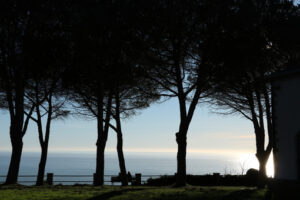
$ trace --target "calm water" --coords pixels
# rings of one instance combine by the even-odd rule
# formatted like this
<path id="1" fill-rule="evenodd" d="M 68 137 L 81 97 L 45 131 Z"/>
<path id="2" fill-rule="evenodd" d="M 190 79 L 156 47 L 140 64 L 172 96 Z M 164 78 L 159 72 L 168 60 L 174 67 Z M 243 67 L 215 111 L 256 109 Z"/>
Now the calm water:
<path id="1" fill-rule="evenodd" d="M 127 171 L 130 171 L 132 175 L 136 173 L 142 173 L 142 175 L 173 175 L 176 171 L 176 153 L 125 153 Z M 95 170 L 95 154 L 91 153 L 49 153 L 46 169 L 46 173 L 54 173 L 54 175 L 92 175 Z M 193 153 L 187 157 L 187 174 L 205 174 L 217 172 L 222 173 L 229 173 L 236 174 L 241 172 L 241 161 L 239 157 L 233 156 L 228 156 L 206 155 Z M 24 152 L 21 160 L 20 175 L 36 175 L 38 170 L 39 157 L 39 153 L 32 153 Z M 117 175 L 119 172 L 119 168 L 117 156 L 115 153 L 106 153 L 105 164 L 105 175 Z M 8 169 L 10 158 L 10 152 L 0 152 L 0 175 L 6 175 Z M 66 180 L 69 181 L 92 181 L 92 177 L 72 178 L 54 177 L 54 181 Z M 35 178 L 19 178 L 19 181 L 26 180 L 35 180 Z M 1 182 L 5 179 L 1 176 L 0 181 Z M 106 177 L 106 181 L 110 179 L 110 177 Z M 249 168 L 251 166 L 244 166 L 245 168 Z M 72 182 L 68 184 L 75 184 Z"/>

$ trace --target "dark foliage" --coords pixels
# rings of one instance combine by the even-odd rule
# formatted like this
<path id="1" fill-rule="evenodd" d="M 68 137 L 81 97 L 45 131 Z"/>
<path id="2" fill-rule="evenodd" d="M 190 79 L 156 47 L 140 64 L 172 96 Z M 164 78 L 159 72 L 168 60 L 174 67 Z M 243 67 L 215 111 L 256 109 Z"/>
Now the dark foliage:
<path id="1" fill-rule="evenodd" d="M 258 176 L 254 176 L 250 175 L 246 174 L 248 175 L 187 175 L 187 184 L 188 184 L 196 186 L 257 186 Z M 175 176 L 170 176 L 166 175 L 159 178 L 148 179 L 146 185 L 153 186 L 168 186 L 172 185 L 176 183 L 176 180 Z"/>

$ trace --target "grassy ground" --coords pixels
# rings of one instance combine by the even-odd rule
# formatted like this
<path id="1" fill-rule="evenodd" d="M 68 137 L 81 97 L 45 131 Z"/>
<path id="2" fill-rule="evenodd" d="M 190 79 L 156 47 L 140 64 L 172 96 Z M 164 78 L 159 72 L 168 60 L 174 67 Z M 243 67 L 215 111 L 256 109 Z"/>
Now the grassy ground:
<path id="1" fill-rule="evenodd" d="M 0 200 L 35 200 L 39 199 L 46 200 L 74 200 L 72 199 L 81 200 L 141 200 L 205 200 L 263 200 L 266 194 L 266 190 L 258 190 L 253 188 L 239 187 L 200 187 L 188 186 L 183 188 L 161 187 L 133 187 L 129 186 L 127 187 L 107 186 L 103 187 L 83 186 L 44 186 L 40 187 L 12 186 L 0 186 Z"/>

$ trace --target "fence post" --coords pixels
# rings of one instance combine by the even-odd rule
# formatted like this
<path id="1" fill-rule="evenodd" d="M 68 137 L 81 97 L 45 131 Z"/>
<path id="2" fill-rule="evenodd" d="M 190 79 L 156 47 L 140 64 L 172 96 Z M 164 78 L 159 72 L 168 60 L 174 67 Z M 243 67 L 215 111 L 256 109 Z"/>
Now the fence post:
<path id="1" fill-rule="evenodd" d="M 136 185 L 141 185 L 141 173 L 137 173 L 136 175 L 135 173 Z"/>
<path id="2" fill-rule="evenodd" d="M 93 185 L 96 185 L 96 182 L 97 178 L 96 173 L 93 173 Z"/>
<path id="3" fill-rule="evenodd" d="M 46 181 L 48 185 L 53 185 L 53 173 L 47 173 L 47 180 Z"/>

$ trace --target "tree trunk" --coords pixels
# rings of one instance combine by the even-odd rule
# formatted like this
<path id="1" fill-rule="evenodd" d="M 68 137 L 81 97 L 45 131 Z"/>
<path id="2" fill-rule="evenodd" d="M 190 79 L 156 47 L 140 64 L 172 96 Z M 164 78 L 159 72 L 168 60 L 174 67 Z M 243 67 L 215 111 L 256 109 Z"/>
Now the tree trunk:
<path id="1" fill-rule="evenodd" d="M 254 125 L 256 137 L 256 152 L 257 150 L 256 156 L 258 160 L 259 164 L 259 170 L 258 185 L 257 183 L 258 188 L 262 188 L 265 186 L 266 182 L 267 175 L 266 172 L 266 166 L 270 153 L 265 150 L 265 131 L 263 127 L 259 127 L 257 123 Z"/>
<path id="2" fill-rule="evenodd" d="M 104 149 L 102 145 L 97 145 L 97 157 L 96 162 L 97 160 L 96 169 L 96 179 L 94 184 L 96 185 L 94 186 L 99 186 L 104 184 Z"/>
<path id="3" fill-rule="evenodd" d="M 119 94 L 118 91 L 115 95 L 116 103 L 116 112 L 115 119 L 116 123 L 117 143 L 117 151 L 118 155 L 119 163 L 121 178 L 122 186 L 127 186 L 128 184 L 128 177 L 127 177 L 125 161 L 123 151 L 123 146 L 122 129 L 120 115 L 120 103 Z"/>
<path id="4" fill-rule="evenodd" d="M 47 158 L 48 149 L 46 144 L 44 144 L 42 148 L 41 156 L 39 166 L 38 174 L 37 178 L 36 185 L 39 186 L 44 184 L 44 177 L 46 164 Z"/>
<path id="5" fill-rule="evenodd" d="M 106 142 L 104 142 L 104 135 L 103 116 L 103 105 L 104 107 L 103 98 L 103 92 L 101 87 L 97 99 L 97 134 L 98 136 L 96 146 L 97 150 L 96 157 L 96 168 L 94 184 L 96 186 L 103 185 L 104 183 L 104 154 L 105 146 Z"/>
<path id="6" fill-rule="evenodd" d="M 267 161 L 264 157 L 263 161 L 262 159 L 259 159 L 259 172 L 262 177 L 266 177 L 267 176 L 266 171 L 266 167 Z"/>
<path id="7" fill-rule="evenodd" d="M 268 159 L 269 156 L 265 155 L 268 153 L 264 152 L 263 153 L 257 154 L 256 155 L 257 158 L 259 163 L 259 172 L 260 176 L 265 177 L 267 176 L 266 171 L 266 166 Z"/>
<path id="8" fill-rule="evenodd" d="M 16 184 L 18 179 L 19 170 L 21 158 L 23 145 L 22 138 L 22 136 L 17 135 L 18 138 L 16 138 L 16 134 L 12 133 L 11 132 L 11 137 L 15 137 L 12 140 L 12 151 L 10 163 L 8 173 L 7 175 L 5 184 Z"/>
<path id="9" fill-rule="evenodd" d="M 259 162 L 259 174 L 257 187 L 260 188 L 264 188 L 266 184 L 267 177 L 266 168 L 267 163 L 270 153 L 264 152 L 263 153 L 257 154 L 256 155 L 257 158 Z"/>
<path id="10" fill-rule="evenodd" d="M 22 152 L 23 145 L 23 141 L 22 140 L 25 133 L 26 128 L 24 128 L 24 132 L 23 132 L 24 110 L 24 84 L 23 86 L 21 79 L 22 75 L 21 77 L 17 79 L 17 82 L 15 92 L 15 100 L 13 100 L 12 93 L 11 89 L 8 89 L 7 94 L 7 98 L 9 106 L 10 118 L 11 118 L 10 129 L 10 136 L 12 147 L 12 151 L 10 164 L 5 184 L 16 184 L 18 179 L 19 170 Z M 15 102 L 15 106 L 13 106 L 13 101 Z"/>
<path id="11" fill-rule="evenodd" d="M 103 97 L 101 93 L 99 96 L 98 101 L 98 105 L 97 126 L 98 132 L 97 147 L 96 170 L 96 179 L 94 184 L 97 185 L 103 185 L 104 183 L 104 166 L 105 148 L 108 135 L 110 118 L 111 115 L 110 112 L 112 100 L 112 95 L 110 92 L 107 102 L 106 110 L 107 108 L 104 127 L 103 124 Z"/>
<path id="12" fill-rule="evenodd" d="M 177 162 L 177 168 L 176 181 L 176 185 L 174 186 L 178 187 L 185 186 L 186 184 L 186 146 L 187 148 L 186 133 L 184 132 L 178 132 L 180 133 L 176 133 L 176 140 L 178 145 Z"/>
<path id="13" fill-rule="evenodd" d="M 106 141 L 103 137 L 103 128 L 102 130 L 98 130 L 98 135 L 97 146 L 97 150 L 96 167 L 96 175 L 95 186 L 103 185 L 104 183 L 104 157 L 105 157 L 104 153 L 105 149 Z M 101 122 L 97 122 L 99 123 L 103 123 L 102 120 Z"/>
<path id="14" fill-rule="evenodd" d="M 49 92 L 48 100 L 48 114 L 46 126 L 45 135 L 45 139 L 43 139 L 42 119 L 42 118 L 39 107 L 41 105 L 37 104 L 36 108 L 37 118 L 36 122 L 37 122 L 39 136 L 39 140 L 41 147 L 41 157 L 39 165 L 38 175 L 37 178 L 36 185 L 39 186 L 44 184 L 44 177 L 46 165 L 47 160 L 48 148 L 50 133 L 50 129 L 52 117 L 52 92 Z M 40 102 L 39 96 L 38 94 L 39 90 L 37 86 L 36 91 L 36 102 Z"/>
<path id="15" fill-rule="evenodd" d="M 128 184 L 128 177 L 127 177 L 125 161 L 123 151 L 123 145 L 122 132 L 119 132 L 118 130 L 117 137 L 117 150 L 118 154 L 119 164 L 120 169 L 121 177 L 122 186 L 127 186 Z"/>

